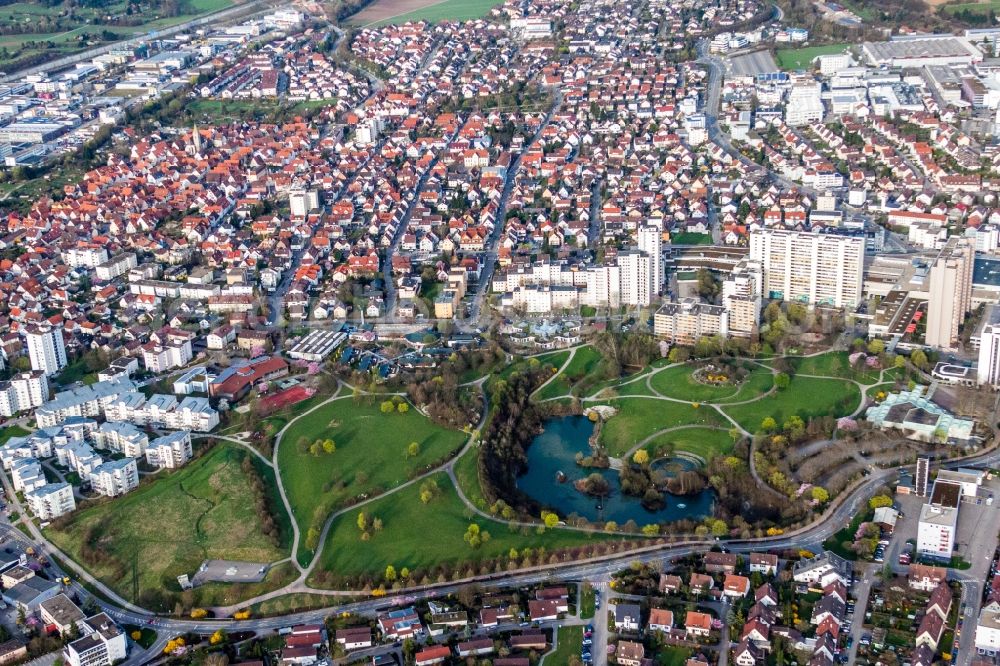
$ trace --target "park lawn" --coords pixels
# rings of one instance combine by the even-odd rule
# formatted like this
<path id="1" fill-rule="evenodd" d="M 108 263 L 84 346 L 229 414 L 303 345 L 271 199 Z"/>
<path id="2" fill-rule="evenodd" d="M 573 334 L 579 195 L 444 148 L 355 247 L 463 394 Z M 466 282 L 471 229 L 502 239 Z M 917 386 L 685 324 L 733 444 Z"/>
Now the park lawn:
<path id="1" fill-rule="evenodd" d="M 478 463 L 479 447 L 472 446 L 463 455 L 456 459 L 454 466 L 454 470 L 459 487 L 466 498 L 481 510 L 485 511 L 489 508 L 483 494 L 478 471 Z"/>
<path id="2" fill-rule="evenodd" d="M 30 431 L 18 425 L 14 424 L 6 427 L 0 430 L 0 445 L 5 444 L 13 437 L 19 437 L 29 435 Z"/>
<path id="3" fill-rule="evenodd" d="M 253 503 L 247 495 L 248 478 L 241 469 L 242 460 L 251 454 L 239 446 L 220 443 L 175 473 L 162 472 L 128 495 L 78 510 L 65 526 L 46 528 L 46 536 L 62 550 L 129 601 L 135 602 L 143 590 L 180 590 L 175 578 L 181 574 L 193 574 L 205 559 L 224 559 L 269 563 L 285 558 L 291 535 L 288 529 L 282 535 L 283 546 L 276 548 L 262 532 Z M 95 549 L 104 553 L 105 559 L 94 562 L 84 561 L 81 551 L 87 538 Z"/>
<path id="4" fill-rule="evenodd" d="M 384 492 L 454 455 L 467 437 L 461 431 L 443 429 L 411 407 L 407 413 L 381 413 L 379 401 L 357 403 L 350 397 L 334 400 L 298 418 L 285 431 L 279 447 L 277 459 L 282 480 L 293 514 L 303 535 L 310 526 L 320 527 L 327 516 L 353 498 Z M 306 450 L 316 439 L 335 441 L 336 452 L 313 455 Z M 408 458 L 407 449 L 410 442 L 417 442 L 421 449 L 417 456 Z"/>
<path id="5" fill-rule="evenodd" d="M 559 374 L 553 380 L 534 396 L 536 400 L 544 400 L 569 395 L 574 392 L 574 388 L 579 384 L 586 381 L 597 369 L 602 359 L 600 353 L 591 346 L 585 346 L 576 350 L 571 360 Z"/>
<path id="6" fill-rule="evenodd" d="M 704 427 L 696 426 L 666 433 L 653 438 L 645 447 L 650 453 L 655 455 L 658 446 L 668 445 L 672 448 L 674 453 L 685 452 L 701 458 L 706 463 L 718 455 L 726 455 L 732 451 L 734 442 L 728 431 Z"/>
<path id="7" fill-rule="evenodd" d="M 857 370 L 850 365 L 848 352 L 843 351 L 831 351 L 816 356 L 802 357 L 788 357 L 788 361 L 794 369 L 795 373 L 800 374 L 850 379 L 865 383 L 870 383 L 878 381 L 880 376 L 880 369 L 869 369 Z"/>
<path id="8" fill-rule="evenodd" d="M 826 379 L 795 376 L 791 380 L 788 388 L 751 403 L 723 406 L 724 411 L 748 431 L 757 432 L 760 428 L 762 420 L 769 416 L 774 418 L 779 425 L 790 416 L 797 415 L 804 420 L 828 415 L 838 417 L 849 414 L 857 408 L 861 399 L 860 390 L 852 383 L 838 379 Z"/>
<path id="9" fill-rule="evenodd" d="M 544 547 L 550 553 L 555 550 L 616 538 L 612 536 L 557 529 L 538 534 L 535 529 L 513 530 L 507 524 L 477 515 L 469 516 L 468 508 L 462 503 L 447 474 L 442 472 L 428 478 L 436 482 L 440 492 L 426 505 L 419 500 L 421 482 L 385 496 L 359 509 L 346 511 L 334 520 L 319 558 L 317 571 L 322 570 L 345 576 L 368 575 L 380 580 L 388 564 L 400 571 L 405 566 L 412 572 L 423 572 L 442 564 L 457 566 L 500 557 L 505 559 L 511 548 L 523 549 Z M 358 514 L 363 511 L 370 521 L 377 517 L 383 521 L 383 530 L 371 534 L 369 541 L 363 541 L 357 524 Z M 477 549 L 472 548 L 464 541 L 464 533 L 473 522 L 492 537 Z"/>
<path id="10" fill-rule="evenodd" d="M 440 21 L 461 21 L 482 18 L 488 13 L 490 9 L 499 3 L 495 0 L 443 0 L 443 1 L 403 14 L 376 22 L 372 27 L 405 23 L 409 21 L 427 21 L 431 23 L 436 23 Z"/>
<path id="11" fill-rule="evenodd" d="M 670 238 L 670 243 L 674 245 L 713 245 L 713 240 L 711 234 L 688 232 L 679 232 L 681 233 L 672 234 Z"/>
<path id="12" fill-rule="evenodd" d="M 617 409 L 618 413 L 603 424 L 599 440 L 610 456 L 620 456 L 648 437 L 663 429 L 683 425 L 707 425 L 726 426 L 727 424 L 713 408 L 649 398 L 634 397 L 609 400 L 609 404 Z"/>
<path id="13" fill-rule="evenodd" d="M 541 664 L 545 666 L 563 666 L 570 663 L 571 657 L 575 656 L 579 658 L 582 650 L 583 632 L 583 626 L 567 626 L 558 628 L 556 636 L 557 645 L 543 657 Z"/>
<path id="14" fill-rule="evenodd" d="M 775 54 L 776 62 L 781 69 L 786 70 L 808 69 L 812 66 L 812 62 L 817 56 L 841 53 L 852 45 L 846 43 L 833 44 L 800 48 L 788 48 L 778 49 Z"/>
<path id="15" fill-rule="evenodd" d="M 887 394 L 895 390 L 896 386 L 895 381 L 890 383 L 877 384 L 868 388 L 866 392 L 867 397 L 873 398 L 880 392 L 884 392 Z"/>
<path id="16" fill-rule="evenodd" d="M 635 396 L 654 397 L 654 394 L 650 391 L 645 374 L 639 378 L 616 386 L 613 384 L 609 386 L 601 385 L 605 388 L 610 388 L 619 396 Z"/>
<path id="17" fill-rule="evenodd" d="M 739 386 L 737 393 L 733 396 L 719 401 L 720 404 L 726 404 L 745 401 L 760 397 L 769 392 L 774 387 L 774 381 L 773 374 L 769 371 L 763 368 L 757 367 L 758 368 L 752 369 L 750 373 Z"/>
<path id="18" fill-rule="evenodd" d="M 669 397 L 692 402 L 715 402 L 722 399 L 734 397 L 739 392 L 739 387 L 732 385 L 725 385 L 719 386 L 701 383 L 694 378 L 693 374 L 698 367 L 692 365 L 682 364 L 662 370 L 655 374 L 650 381 L 650 385 L 661 394 Z"/>

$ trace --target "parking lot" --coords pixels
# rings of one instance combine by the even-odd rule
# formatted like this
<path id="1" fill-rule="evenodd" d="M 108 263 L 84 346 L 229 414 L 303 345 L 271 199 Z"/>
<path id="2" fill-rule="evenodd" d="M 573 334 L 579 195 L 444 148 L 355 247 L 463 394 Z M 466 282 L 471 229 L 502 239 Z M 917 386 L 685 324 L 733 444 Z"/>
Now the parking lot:
<path id="1" fill-rule="evenodd" d="M 733 76 L 755 76 L 759 74 L 764 74 L 778 72 L 779 69 L 771 54 L 767 49 L 729 58 L 725 60 L 728 71 Z"/>

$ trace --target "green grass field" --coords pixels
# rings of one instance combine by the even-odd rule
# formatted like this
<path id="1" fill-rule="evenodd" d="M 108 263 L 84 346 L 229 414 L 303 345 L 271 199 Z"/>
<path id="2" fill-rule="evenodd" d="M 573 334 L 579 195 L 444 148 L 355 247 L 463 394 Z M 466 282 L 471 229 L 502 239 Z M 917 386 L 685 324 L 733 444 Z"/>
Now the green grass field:
<path id="1" fill-rule="evenodd" d="M 127 599 L 134 601 L 144 589 L 178 590 L 176 577 L 181 574 L 194 574 L 204 559 L 227 559 L 269 563 L 285 558 L 291 537 L 290 525 L 283 518 L 282 547 L 276 547 L 264 536 L 247 489 L 247 477 L 241 469 L 242 460 L 252 454 L 237 446 L 220 444 L 172 475 L 163 473 L 126 496 L 77 511 L 63 529 L 48 528 L 45 533 L 56 545 Z M 91 548 L 101 550 L 106 557 L 98 562 L 84 558 L 80 553 L 89 537 Z M 274 481 L 270 468 L 257 461 L 259 471 L 273 487 Z"/>
<path id="2" fill-rule="evenodd" d="M 347 512 L 334 521 L 320 556 L 318 568 L 341 575 L 367 574 L 380 578 L 387 565 L 393 565 L 398 571 L 407 566 L 413 573 L 417 570 L 425 571 L 441 564 L 456 566 L 506 556 L 511 548 L 545 548 L 549 551 L 608 539 L 612 537 L 555 529 L 540 535 L 532 528 L 523 533 L 502 523 L 471 514 L 459 498 L 447 475 L 441 472 L 432 477 L 441 492 L 427 504 L 421 504 L 419 483 L 375 501 L 359 510 Z M 378 516 L 383 522 L 383 531 L 372 534 L 369 541 L 362 541 L 356 515 L 363 510 L 370 520 Z M 489 541 L 474 549 L 465 542 L 464 533 L 473 522 L 492 535 Z"/>
<path id="3" fill-rule="evenodd" d="M 986 2 L 970 2 L 940 5 L 939 11 L 949 15 L 964 11 L 976 14 L 987 14 L 991 11 L 1000 12 L 1000 0 L 991 0 Z"/>
<path id="4" fill-rule="evenodd" d="M 805 357 L 789 357 L 789 361 L 797 374 L 813 375 L 851 379 L 865 383 L 870 383 L 878 381 L 881 370 L 865 368 L 859 371 L 850 365 L 848 353 L 843 351 L 832 351 L 817 356 Z"/>
<path id="5" fill-rule="evenodd" d="M 679 245 L 713 245 L 712 235 L 708 234 L 689 232 L 682 232 L 671 235 L 670 244 Z"/>
<path id="6" fill-rule="evenodd" d="M 600 353 L 592 347 L 588 346 L 577 349 L 572 359 L 560 374 L 533 397 L 538 400 L 542 400 L 569 395 L 573 392 L 574 386 L 592 376 L 597 369 L 602 359 Z"/>
<path id="7" fill-rule="evenodd" d="M 738 385 L 722 385 L 718 386 L 699 382 L 692 376 L 697 367 L 690 365 L 680 365 L 658 372 L 650 381 L 651 386 L 665 396 L 693 402 L 708 402 L 717 403 L 749 400 L 764 394 L 773 386 L 773 378 L 771 372 L 755 366 L 745 380 Z"/>
<path id="8" fill-rule="evenodd" d="M 438 426 L 412 408 L 406 413 L 381 414 L 379 402 L 358 404 L 350 397 L 333 401 L 298 419 L 286 430 L 279 448 L 278 463 L 283 482 L 295 519 L 303 533 L 313 524 L 320 525 L 333 510 L 344 505 L 352 498 L 384 492 L 406 481 L 429 465 L 441 462 L 459 449 L 467 438 L 465 434 Z M 306 450 L 314 440 L 330 438 L 336 443 L 336 452 L 313 455 Z M 420 451 L 416 457 L 409 457 L 406 450 L 411 442 L 418 442 Z"/>
<path id="9" fill-rule="evenodd" d="M 484 497 L 478 474 L 478 459 L 479 449 L 471 446 L 468 451 L 455 461 L 454 471 L 460 488 L 467 499 L 481 510 L 488 511 L 488 505 Z"/>
<path id="10" fill-rule="evenodd" d="M 800 48 L 788 48 L 778 49 L 775 54 L 776 62 L 781 69 L 786 70 L 807 69 L 811 68 L 813 59 L 821 55 L 827 55 L 841 53 L 851 45 L 847 43 L 825 45 Z"/>
<path id="11" fill-rule="evenodd" d="M 694 652 L 689 648 L 673 646 L 664 646 L 659 649 L 655 658 L 655 663 L 659 666 L 684 666 L 688 659 Z"/>
<path id="12" fill-rule="evenodd" d="M 723 407 L 724 411 L 750 432 L 755 432 L 760 428 L 761 422 L 767 416 L 773 417 L 779 424 L 791 415 L 797 415 L 806 420 L 817 417 L 829 415 L 837 417 L 851 413 L 859 404 L 861 396 L 857 386 L 844 380 L 801 377 L 792 377 L 789 388 L 777 392 L 757 402 Z"/>
<path id="13" fill-rule="evenodd" d="M 461 21 L 481 18 L 487 15 L 491 8 L 499 4 L 494 0 L 444 0 L 419 9 L 375 22 L 371 27 L 405 23 L 409 21 L 427 21 L 431 23 L 442 21 Z"/>
<path id="14" fill-rule="evenodd" d="M 579 658 L 581 652 L 583 637 L 583 626 L 571 626 L 569 627 L 559 627 L 556 639 L 557 643 L 554 649 L 545 655 L 541 663 L 544 666 L 562 666 L 570 663 L 570 658 L 575 655 Z"/>
<path id="15" fill-rule="evenodd" d="M 0 445 L 8 443 L 6 442 L 13 437 L 18 437 L 30 434 L 30 431 L 16 424 L 14 425 L 8 426 L 0 430 Z"/>
<path id="16" fill-rule="evenodd" d="M 620 411 L 604 424 L 601 431 L 600 440 L 611 456 L 620 456 L 644 439 L 663 429 L 683 425 L 704 425 L 727 426 L 727 424 L 715 410 L 706 406 L 695 407 L 690 404 L 638 397 L 612 400 L 607 402 Z"/>
<path id="17" fill-rule="evenodd" d="M 692 427 L 663 434 L 653 439 L 645 448 L 653 454 L 660 445 L 670 445 L 674 452 L 684 452 L 692 454 L 707 462 L 717 455 L 726 455 L 732 451 L 734 442 L 728 431 L 702 427 Z"/>

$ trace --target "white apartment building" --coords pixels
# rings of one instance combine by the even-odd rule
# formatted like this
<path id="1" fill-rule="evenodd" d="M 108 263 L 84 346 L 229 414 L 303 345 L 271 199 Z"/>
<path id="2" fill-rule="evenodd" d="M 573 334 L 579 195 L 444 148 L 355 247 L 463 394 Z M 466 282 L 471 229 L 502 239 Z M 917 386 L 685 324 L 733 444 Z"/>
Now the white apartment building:
<path id="1" fill-rule="evenodd" d="M 135 386 L 129 379 L 120 379 L 82 386 L 57 393 L 53 398 L 36 409 L 35 416 L 39 427 L 57 426 L 73 416 L 94 417 L 100 416 L 106 405 L 116 400 L 121 395 L 135 390 Z"/>
<path id="2" fill-rule="evenodd" d="M 146 460 L 148 464 L 155 467 L 172 469 L 180 467 L 190 460 L 193 454 L 190 432 L 184 431 L 177 431 L 151 441 L 146 451 Z"/>
<path id="3" fill-rule="evenodd" d="M 95 267 L 95 277 L 100 281 L 107 282 L 126 274 L 132 269 L 137 266 L 137 259 L 135 253 L 122 253 L 100 264 Z"/>
<path id="4" fill-rule="evenodd" d="M 34 370 L 43 372 L 47 375 L 57 374 L 68 363 L 61 329 L 55 328 L 46 323 L 41 325 L 32 325 L 24 327 L 23 334 L 27 345 L 32 368 Z"/>
<path id="5" fill-rule="evenodd" d="M 147 399 L 142 393 L 124 393 L 108 404 L 103 412 L 107 421 L 126 421 L 139 426 L 150 426 L 208 432 L 219 424 L 218 412 L 211 407 L 207 398 L 188 396 L 178 403 L 177 398 L 171 395 L 155 394 Z"/>
<path id="6" fill-rule="evenodd" d="M 105 462 L 92 470 L 89 478 L 93 489 L 101 495 L 113 497 L 125 494 L 136 488 L 139 483 L 139 478 L 136 460 L 132 458 L 124 458 L 118 460 Z"/>
<path id="7" fill-rule="evenodd" d="M 1000 604 L 992 602 L 983 606 L 980 612 L 974 640 L 976 650 L 987 655 L 994 655 L 1000 652 Z"/>
<path id="8" fill-rule="evenodd" d="M 133 458 L 143 458 L 149 440 L 147 434 L 131 423 L 122 421 L 109 422 L 102 423 L 92 435 L 94 444 L 97 448 L 108 449 L 122 453 L 126 456 Z"/>
<path id="9" fill-rule="evenodd" d="M 971 309 L 972 279 L 974 259 L 974 241 L 963 237 L 955 237 L 946 244 L 932 266 L 930 272 L 925 343 L 930 346 L 947 349 L 954 349 L 958 343 L 959 327 Z"/>
<path id="10" fill-rule="evenodd" d="M 17 460 L 29 458 L 46 458 L 53 455 L 53 445 L 52 438 L 44 435 L 42 430 L 30 435 L 21 437 L 12 437 L 0 449 L 0 459 L 4 468 L 9 469 Z"/>
<path id="11" fill-rule="evenodd" d="M 661 293 L 664 280 L 662 241 L 662 231 L 659 225 L 643 225 L 637 231 L 638 249 L 650 257 L 650 271 L 652 282 L 652 296 L 657 296 Z"/>
<path id="12" fill-rule="evenodd" d="M 936 481 L 928 503 L 922 506 L 919 518 L 916 548 L 918 555 L 944 561 L 951 559 L 954 548 L 960 502 L 963 490 L 961 484 L 947 481 Z"/>
<path id="13" fill-rule="evenodd" d="M 65 662 L 70 666 L 109 666 L 126 658 L 127 642 L 125 635 L 104 612 L 77 623 L 83 637 L 68 644 L 64 650 Z"/>
<path id="14" fill-rule="evenodd" d="M 47 484 L 41 465 L 38 460 L 31 458 L 20 458 L 14 461 L 10 467 L 11 479 L 15 491 L 23 492 L 27 492 L 43 486 Z"/>
<path id="15" fill-rule="evenodd" d="M 55 446 L 54 451 L 59 464 L 69 468 L 77 473 L 81 479 L 87 479 L 95 468 L 103 463 L 103 459 L 92 448 L 89 444 L 81 441 L 73 441 Z"/>
<path id="16" fill-rule="evenodd" d="M 677 303 L 665 303 L 654 315 L 654 335 L 675 344 L 692 345 L 700 338 L 711 336 L 728 337 L 728 313 L 724 307 L 697 302 L 697 299 L 689 298 Z"/>
<path id="17" fill-rule="evenodd" d="M 190 340 L 185 340 L 162 345 L 150 344 L 143 346 L 143 364 L 146 369 L 154 373 L 163 373 L 175 368 L 185 366 L 193 357 L 192 349 Z"/>
<path id="18" fill-rule="evenodd" d="M 653 258 L 647 253 L 636 250 L 621 251 L 617 256 L 617 265 L 620 270 L 620 300 L 622 305 L 633 305 L 646 306 L 650 305 L 656 292 Z"/>
<path id="19" fill-rule="evenodd" d="M 23 411 L 28 411 L 40 406 L 48 399 L 49 391 L 49 386 L 46 374 L 41 370 L 17 374 L 6 382 L 0 382 L 0 416 L 9 417 Z"/>
<path id="20" fill-rule="evenodd" d="M 823 120 L 824 108 L 821 96 L 821 87 L 818 83 L 799 83 L 794 85 L 790 92 L 785 111 L 785 123 L 792 127 L 808 125 Z"/>
<path id="21" fill-rule="evenodd" d="M 724 280 L 722 286 L 722 304 L 728 314 L 728 327 L 730 336 L 748 336 L 754 333 L 759 323 L 762 303 L 763 274 L 760 262 L 747 259 L 740 262 Z"/>
<path id="22" fill-rule="evenodd" d="M 67 249 L 62 252 L 62 258 L 64 263 L 71 268 L 88 268 L 93 269 L 98 265 L 108 260 L 109 256 L 107 250 L 103 246 L 93 245 L 84 245 Z"/>
<path id="23" fill-rule="evenodd" d="M 764 292 L 769 298 L 842 308 L 855 308 L 862 300 L 863 271 L 865 240 L 862 236 L 855 236 L 773 229 L 761 229 L 750 234 L 750 260 L 760 263 L 763 270 Z"/>
<path id="24" fill-rule="evenodd" d="M 296 189 L 289 193 L 290 216 L 303 218 L 307 216 L 309 212 L 319 208 L 319 195 L 316 190 Z"/>
<path id="25" fill-rule="evenodd" d="M 33 514 L 42 521 L 52 520 L 75 510 L 76 506 L 72 487 L 69 483 L 62 482 L 47 484 L 24 494 L 25 498 Z"/>

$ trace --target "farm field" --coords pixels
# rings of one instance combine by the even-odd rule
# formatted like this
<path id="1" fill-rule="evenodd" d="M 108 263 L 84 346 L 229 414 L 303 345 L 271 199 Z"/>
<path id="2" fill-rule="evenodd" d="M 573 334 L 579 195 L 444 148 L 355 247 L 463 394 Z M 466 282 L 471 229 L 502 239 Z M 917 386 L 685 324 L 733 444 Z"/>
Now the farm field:
<path id="1" fill-rule="evenodd" d="M 798 48 L 784 48 L 776 50 L 775 57 L 778 66 L 783 70 L 808 69 L 812 66 L 812 60 L 818 56 L 841 53 L 852 45 L 846 43 Z"/>
<path id="2" fill-rule="evenodd" d="M 281 542 L 277 547 L 264 535 L 248 490 L 248 478 L 241 468 L 243 460 L 253 455 L 238 446 L 220 444 L 171 475 L 163 472 L 128 495 L 78 510 L 64 526 L 58 521 L 44 531 L 49 539 L 98 578 L 129 600 L 136 602 L 147 592 L 178 591 L 177 575 L 193 574 L 205 559 L 226 559 L 270 563 L 287 557 L 291 533 L 290 525 L 283 516 L 276 516 L 281 528 Z M 213 598 L 233 590 L 232 586 L 210 585 L 195 590 L 195 594 Z M 275 486 L 272 470 L 255 458 L 250 458 L 268 486 Z M 274 581 L 284 576 L 282 571 L 272 571 Z M 282 504 L 272 501 L 278 512 Z"/>
<path id="3" fill-rule="evenodd" d="M 412 408 L 405 413 L 382 413 L 379 401 L 358 404 L 351 398 L 341 398 L 320 407 L 293 422 L 283 435 L 278 452 L 278 465 L 293 514 L 303 534 L 313 525 L 321 526 L 327 516 L 352 498 L 380 493 L 399 485 L 432 464 L 439 464 L 458 451 L 466 439 L 466 434 L 438 426 Z M 315 455 L 307 450 L 315 441 L 332 439 L 337 449 L 332 454 L 321 451 Z M 410 457 L 407 449 L 412 442 L 418 443 L 419 453 Z"/>
<path id="4" fill-rule="evenodd" d="M 486 15 L 490 9 L 500 3 L 492 0 L 379 0 L 348 19 L 352 26 L 378 27 L 384 25 L 419 21 L 423 20 L 433 23 L 446 20 L 457 21 L 480 18 Z"/>
<path id="5" fill-rule="evenodd" d="M 387 566 L 392 565 L 398 573 L 404 567 L 421 577 L 440 565 L 463 566 L 497 558 L 506 560 L 511 548 L 544 548 L 550 552 L 563 548 L 585 545 L 618 537 L 554 529 L 539 535 L 534 528 L 523 532 L 500 522 L 469 514 L 446 473 L 438 473 L 428 478 L 437 484 L 438 494 L 425 504 L 420 501 L 420 484 L 416 484 L 377 500 L 359 509 L 346 512 L 334 520 L 318 561 L 317 570 L 345 576 L 371 576 L 380 579 Z M 384 522 L 381 531 L 371 533 L 369 540 L 364 541 L 358 525 L 358 515 L 362 510 L 370 521 L 377 517 Z M 471 523 L 490 533 L 490 539 L 474 549 L 463 537 Z"/>

